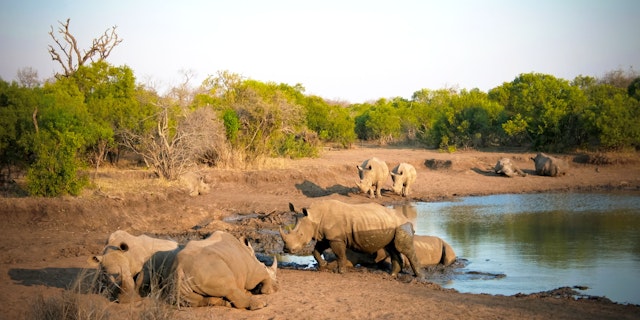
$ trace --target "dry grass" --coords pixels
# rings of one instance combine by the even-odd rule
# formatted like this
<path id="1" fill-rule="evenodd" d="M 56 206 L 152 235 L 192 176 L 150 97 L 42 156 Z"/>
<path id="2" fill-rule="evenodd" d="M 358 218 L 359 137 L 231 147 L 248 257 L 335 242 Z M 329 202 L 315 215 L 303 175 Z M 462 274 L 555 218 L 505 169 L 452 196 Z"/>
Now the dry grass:
<path id="1" fill-rule="evenodd" d="M 156 282 L 152 281 L 151 289 L 148 296 L 141 301 L 129 304 L 119 304 L 111 301 L 112 292 L 104 290 L 105 286 L 98 273 L 93 270 L 88 270 L 80 274 L 70 289 L 64 290 L 58 295 L 46 297 L 38 296 L 31 304 L 29 310 L 24 319 L 43 320 L 97 320 L 120 319 L 161 320 L 173 319 L 174 308 L 164 302 L 163 294 Z"/>

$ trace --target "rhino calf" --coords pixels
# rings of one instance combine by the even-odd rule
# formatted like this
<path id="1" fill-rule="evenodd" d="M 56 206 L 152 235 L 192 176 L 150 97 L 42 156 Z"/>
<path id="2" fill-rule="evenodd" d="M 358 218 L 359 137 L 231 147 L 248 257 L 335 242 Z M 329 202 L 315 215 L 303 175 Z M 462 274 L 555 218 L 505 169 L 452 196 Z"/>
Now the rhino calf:
<path id="1" fill-rule="evenodd" d="M 153 238 L 145 235 L 134 236 L 123 230 L 119 230 L 112 233 L 109 237 L 102 254 L 89 258 L 89 262 L 98 265 L 100 270 L 108 275 L 110 279 L 120 290 L 117 298 L 120 303 L 128 303 L 139 298 L 139 290 L 143 282 L 133 280 L 136 279 L 150 259 L 159 252 L 167 252 L 172 251 L 179 247 L 176 241 Z"/>
<path id="2" fill-rule="evenodd" d="M 362 165 L 358 166 L 357 167 L 359 174 L 360 181 L 356 183 L 356 184 L 363 193 L 368 193 L 370 198 L 381 197 L 381 191 L 382 187 L 388 178 L 389 172 L 388 167 L 385 162 L 375 157 L 363 161 Z"/>
<path id="3" fill-rule="evenodd" d="M 174 302 L 181 306 L 204 306 L 219 305 L 228 306 L 227 301 L 230 301 L 234 308 L 255 310 L 267 306 L 264 302 L 257 299 L 249 292 L 259 287 L 260 293 L 267 294 L 276 292 L 276 282 L 277 262 L 275 258 L 271 267 L 267 267 L 256 258 L 253 250 L 249 244 L 236 238 L 231 234 L 220 231 L 216 231 L 206 239 L 199 241 L 190 241 L 177 255 L 172 266 L 173 288 Z"/>
<path id="4" fill-rule="evenodd" d="M 413 165 L 403 162 L 398 165 L 392 169 L 390 173 L 393 183 L 392 190 L 393 188 L 394 193 L 398 194 L 406 198 L 410 193 L 410 189 L 411 185 L 415 182 L 417 175 L 415 167 Z"/>
<path id="5" fill-rule="evenodd" d="M 567 162 L 558 158 L 553 157 L 547 155 L 543 153 L 539 153 L 533 158 L 530 159 L 534 161 L 535 166 L 535 170 L 537 175 L 555 177 L 560 176 L 566 174 L 569 166 Z"/>
<path id="6" fill-rule="evenodd" d="M 512 177 L 516 175 L 516 174 L 525 177 L 528 175 L 521 170 L 508 158 L 502 158 L 500 159 L 499 159 L 494 168 L 495 173 L 504 175 L 508 177 Z"/>

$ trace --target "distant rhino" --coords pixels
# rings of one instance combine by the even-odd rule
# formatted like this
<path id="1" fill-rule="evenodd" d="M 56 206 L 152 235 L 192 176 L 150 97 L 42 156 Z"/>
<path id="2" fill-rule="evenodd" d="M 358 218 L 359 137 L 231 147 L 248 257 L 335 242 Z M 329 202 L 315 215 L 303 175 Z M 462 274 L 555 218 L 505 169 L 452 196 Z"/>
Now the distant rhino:
<path id="1" fill-rule="evenodd" d="M 370 198 L 381 197 L 381 189 L 388 179 L 389 173 L 388 167 L 385 162 L 375 157 L 373 157 L 364 161 L 361 166 L 357 166 L 359 173 L 360 181 L 355 184 L 357 185 L 363 193 L 368 193 Z"/>
<path id="2" fill-rule="evenodd" d="M 117 298 L 120 303 L 126 303 L 131 302 L 139 298 L 139 290 L 142 284 L 138 281 L 133 280 L 142 272 L 144 266 L 151 258 L 159 252 L 172 251 L 179 247 L 176 241 L 153 238 L 145 235 L 134 236 L 123 230 L 117 230 L 110 235 L 102 254 L 90 258 L 88 262 L 99 265 L 101 272 L 105 272 L 116 286 L 120 286 L 120 291 Z"/>
<path id="3" fill-rule="evenodd" d="M 411 185 L 415 182 L 417 175 L 415 167 L 413 165 L 403 162 L 398 165 L 392 169 L 390 173 L 393 183 L 392 189 L 395 193 L 400 195 L 406 198 L 410 193 L 410 189 Z"/>
<path id="4" fill-rule="evenodd" d="M 521 170 L 508 158 L 502 158 L 500 159 L 499 159 L 494 168 L 495 173 L 504 175 L 508 177 L 512 177 L 516 175 L 516 174 L 525 177 L 528 175 Z"/>
<path id="5" fill-rule="evenodd" d="M 178 306 L 194 306 L 227 305 L 227 299 L 235 308 L 255 310 L 264 307 L 266 303 L 255 298 L 249 291 L 259 288 L 261 294 L 268 294 L 276 291 L 276 282 L 277 262 L 275 258 L 271 268 L 258 261 L 252 248 L 248 242 L 240 240 L 227 232 L 217 231 L 204 240 L 188 242 L 184 248 L 178 252 L 172 266 L 173 288 L 169 290 Z"/>
<path id="6" fill-rule="evenodd" d="M 195 196 L 207 194 L 210 192 L 210 186 L 208 182 L 208 177 L 202 175 L 196 172 L 188 172 L 182 175 L 181 175 L 179 179 L 182 184 L 186 187 L 188 192 L 190 196 Z"/>
<path id="7" fill-rule="evenodd" d="M 569 166 L 567 162 L 561 159 L 550 156 L 543 153 L 538 153 L 535 158 L 530 159 L 534 161 L 536 174 L 538 175 L 555 177 L 563 175 L 567 173 Z"/>
<path id="8" fill-rule="evenodd" d="M 349 204 L 336 200 L 315 201 L 308 209 L 304 208 L 293 230 L 286 234 L 280 227 L 280 233 L 285 245 L 285 251 L 295 253 L 304 247 L 312 240 L 317 240 L 312 254 L 317 261 L 319 269 L 327 268 L 327 261 L 323 259 L 322 255 L 325 250 L 331 248 L 337 258 L 338 264 L 338 272 L 344 273 L 348 267 L 347 248 L 370 255 L 384 248 L 390 255 L 392 264 L 391 275 L 396 277 L 402 268 L 401 263 L 401 254 L 406 255 L 417 278 L 423 278 L 420 264 L 415 253 L 413 239 L 413 226 L 405 217 L 399 214 L 394 210 L 375 203 L 359 204 Z M 290 210 L 295 212 L 294 204 L 289 204 Z"/>

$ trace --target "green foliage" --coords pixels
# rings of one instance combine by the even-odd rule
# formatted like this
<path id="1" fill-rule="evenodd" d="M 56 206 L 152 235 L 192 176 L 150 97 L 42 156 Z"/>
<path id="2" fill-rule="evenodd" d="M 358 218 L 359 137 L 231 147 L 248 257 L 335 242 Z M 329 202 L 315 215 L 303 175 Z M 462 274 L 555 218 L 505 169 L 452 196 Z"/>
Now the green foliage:
<path id="1" fill-rule="evenodd" d="M 84 186 L 89 182 L 85 175 L 79 174 L 78 170 L 82 164 L 77 160 L 76 153 L 83 143 L 83 138 L 76 134 L 71 132 L 62 133 L 58 132 L 40 131 L 34 138 L 32 150 L 37 156 L 35 161 L 29 168 L 27 172 L 27 189 L 31 195 L 52 197 L 67 194 L 74 195 L 78 195 Z"/>
<path id="2" fill-rule="evenodd" d="M 238 117 L 236 113 L 233 109 L 225 109 L 223 112 L 223 121 L 225 129 L 227 139 L 232 142 L 235 142 L 238 136 L 238 131 L 240 126 Z"/>
<path id="3" fill-rule="evenodd" d="M 575 115 L 580 114 L 585 104 L 585 99 L 583 93 L 578 87 L 570 85 L 568 81 L 556 78 L 550 75 L 533 73 L 519 75 L 513 82 L 491 90 L 489 96 L 497 102 L 504 103 L 505 110 L 510 120 L 517 118 L 517 122 L 512 122 L 506 127 L 512 129 L 514 124 L 525 124 L 527 134 L 531 139 L 534 147 L 542 149 L 562 150 L 572 145 L 579 143 L 579 137 L 566 134 L 570 131 L 575 133 L 577 125 Z M 521 131 L 509 130 L 514 134 L 523 135 Z"/>
<path id="4" fill-rule="evenodd" d="M 356 138 L 354 130 L 355 125 L 347 109 L 337 105 L 330 105 L 322 98 L 315 96 L 311 96 L 300 99 L 300 103 L 305 107 L 306 113 L 306 120 L 308 128 L 315 131 L 321 140 L 340 143 L 344 147 L 349 146 Z"/>
<path id="5" fill-rule="evenodd" d="M 401 130 L 402 126 L 401 119 L 396 108 L 392 105 L 391 101 L 384 99 L 379 99 L 375 104 L 365 108 L 362 113 L 355 117 L 356 126 L 355 127 L 356 133 L 360 139 L 367 140 L 377 140 L 380 144 L 385 144 L 393 141 L 401 135 Z M 362 106 L 368 106 L 367 103 Z"/>

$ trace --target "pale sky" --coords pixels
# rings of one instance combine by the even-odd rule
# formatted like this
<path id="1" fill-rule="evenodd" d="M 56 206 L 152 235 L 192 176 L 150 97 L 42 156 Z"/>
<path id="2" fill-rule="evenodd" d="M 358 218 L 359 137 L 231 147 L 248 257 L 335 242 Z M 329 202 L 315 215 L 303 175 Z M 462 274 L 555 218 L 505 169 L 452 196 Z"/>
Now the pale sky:
<path id="1" fill-rule="evenodd" d="M 304 85 L 307 94 L 357 103 L 384 98 L 401 97 L 409 99 L 416 90 L 452 87 L 487 91 L 524 73 L 539 72 L 570 80 L 579 75 L 599 76 L 616 69 L 640 71 L 640 0 L 617 0 L 425 1 L 352 1 L 346 0 L 303 1 L 260 0 L 198 1 L 94 0 L 72 1 L 0 0 L 0 77 L 6 81 L 14 80 L 18 70 L 27 67 L 35 68 L 40 78 L 48 78 L 63 69 L 49 57 L 47 46 L 54 43 L 48 35 L 51 25 L 57 30 L 58 22 L 71 18 L 70 30 L 79 40 L 81 48 L 88 48 L 92 40 L 114 25 L 123 41 L 107 59 L 114 66 L 126 65 L 133 69 L 138 82 L 154 84 L 159 90 L 179 84 L 183 79 L 181 70 L 190 70 L 195 76 L 192 85 L 197 87 L 206 76 L 225 70 L 259 81 Z"/>

